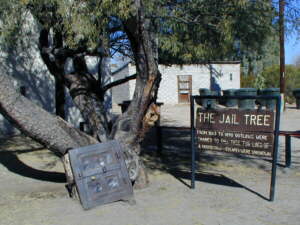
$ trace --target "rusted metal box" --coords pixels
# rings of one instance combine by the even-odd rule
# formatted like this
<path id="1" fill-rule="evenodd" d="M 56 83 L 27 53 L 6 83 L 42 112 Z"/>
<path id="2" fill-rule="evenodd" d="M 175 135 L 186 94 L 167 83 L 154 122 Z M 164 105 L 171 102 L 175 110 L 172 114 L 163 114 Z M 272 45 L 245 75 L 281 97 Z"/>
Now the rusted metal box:
<path id="1" fill-rule="evenodd" d="M 71 165 L 75 180 L 76 185 L 80 198 L 81 203 L 84 209 L 89 209 L 95 206 L 104 204 L 120 200 L 128 200 L 133 197 L 133 190 L 132 186 L 125 163 L 124 154 L 118 141 L 109 141 L 109 142 L 97 144 L 70 150 L 69 153 Z"/>

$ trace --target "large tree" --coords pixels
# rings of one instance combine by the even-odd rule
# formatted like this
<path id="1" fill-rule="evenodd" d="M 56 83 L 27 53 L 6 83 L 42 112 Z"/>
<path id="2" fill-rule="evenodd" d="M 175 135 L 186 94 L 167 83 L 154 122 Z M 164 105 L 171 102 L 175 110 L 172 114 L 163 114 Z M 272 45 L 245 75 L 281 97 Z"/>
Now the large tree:
<path id="1" fill-rule="evenodd" d="M 6 2 L 3 12 L 30 12 L 40 25 L 39 40 L 39 47 L 42 58 L 48 69 L 53 76 L 67 87 L 75 105 L 77 106 L 86 122 L 92 130 L 93 138 L 88 138 L 71 126 L 31 104 L 14 90 L 6 75 L 1 76 L 1 94 L 0 108 L 2 114 L 21 130 L 28 135 L 46 146 L 51 150 L 64 154 L 67 149 L 85 145 L 99 141 L 103 142 L 113 139 L 117 139 L 123 144 L 131 179 L 136 182 L 138 176 L 145 183 L 143 166 L 138 156 L 140 152 L 139 143 L 145 132 L 152 114 L 149 108 L 155 102 L 160 76 L 154 56 L 153 39 L 149 26 L 151 26 L 150 19 L 145 16 L 145 8 L 142 1 L 51 1 L 35 0 L 19 2 Z M 106 85 L 102 82 L 105 76 L 110 72 L 107 58 L 110 56 L 110 38 L 113 33 L 120 31 L 127 34 L 135 61 L 137 69 L 136 81 L 137 85 L 132 102 L 127 111 L 113 122 L 104 106 L 104 96 L 106 91 L 115 84 Z M 98 77 L 94 76 L 87 71 L 86 56 L 96 56 L 100 58 Z M 67 60 L 72 61 L 73 69 L 72 73 L 66 73 L 64 69 Z M 18 30 L 6 30 L 5 36 L 11 41 L 16 34 Z M 82 134 L 81 138 L 72 134 Z M 18 26 L 19 20 L 14 26 Z M 12 19 L 8 13 L 8 18 Z"/>
<path id="2" fill-rule="evenodd" d="M 212 0 L 208 1 L 200 0 L 154 0 L 150 1 L 136 0 L 72 0 L 25 0 L 21 1 L 15 0 L 7 1 L 1 0 L 1 38 L 9 43 L 16 43 L 20 25 L 26 13 L 30 13 L 39 25 L 39 47 L 42 58 L 49 71 L 59 83 L 67 87 L 73 101 L 92 131 L 92 137 L 84 134 L 62 120 L 44 111 L 16 92 L 11 83 L 11 78 L 2 73 L 0 80 L 0 112 L 22 131 L 50 149 L 62 155 L 70 148 L 116 139 L 120 141 L 124 146 L 127 164 L 131 179 L 141 185 L 147 184 L 146 174 L 142 163 L 139 158 L 140 150 L 139 144 L 156 115 L 155 103 L 161 75 L 158 69 L 158 59 L 165 63 L 189 63 L 226 58 L 233 50 L 238 54 L 240 44 L 247 43 L 249 48 L 259 48 L 259 44 L 265 41 L 265 31 L 271 27 L 272 10 L 268 0 L 256 1 L 240 0 L 226 1 Z M 104 95 L 112 87 L 127 80 L 105 84 L 102 79 L 110 73 L 108 59 L 113 51 L 131 57 L 136 66 L 136 86 L 132 101 L 126 112 L 119 116 L 116 120 L 112 120 L 104 105 Z M 100 60 L 97 77 L 89 73 L 86 62 L 87 56 L 97 56 Z M 71 61 L 73 65 L 73 71 L 66 73 L 65 68 L 66 63 Z M 247 22 L 240 24 L 247 17 Z"/>

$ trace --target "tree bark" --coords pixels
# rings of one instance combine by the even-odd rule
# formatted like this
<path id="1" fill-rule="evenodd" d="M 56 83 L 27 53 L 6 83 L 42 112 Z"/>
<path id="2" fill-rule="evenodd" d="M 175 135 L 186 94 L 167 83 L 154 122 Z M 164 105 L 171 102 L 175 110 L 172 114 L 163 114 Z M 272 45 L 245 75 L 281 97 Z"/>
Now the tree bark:
<path id="1" fill-rule="evenodd" d="M 65 119 L 65 88 L 62 80 L 57 76 L 56 78 L 55 76 L 55 103 L 56 115 L 59 116 L 63 119 Z"/>
<path id="2" fill-rule="evenodd" d="M 139 159 L 138 153 L 140 152 L 138 143 L 129 143 L 118 137 L 111 135 L 107 113 L 104 108 L 104 97 L 103 99 L 104 92 L 101 81 L 103 73 L 107 73 L 107 71 L 101 71 L 99 79 L 97 81 L 92 75 L 88 73 L 83 54 L 66 55 L 60 54 L 55 56 L 55 48 L 49 51 L 49 34 L 47 30 L 42 30 L 40 40 L 40 48 L 42 57 L 50 72 L 55 76 L 62 77 L 65 86 L 68 88 L 73 101 L 80 111 L 83 117 L 101 142 L 107 141 L 111 139 L 116 139 L 120 141 L 124 147 L 124 151 L 129 174 L 131 180 L 135 181 L 138 175 L 139 170 L 144 167 Z M 63 70 L 67 57 L 73 58 L 74 72 L 66 75 Z M 125 132 L 123 137 L 127 136 L 125 127 Z M 140 174 L 147 174 L 144 172 Z M 104 68 L 98 68 L 102 70 Z M 124 128 L 124 122 L 122 127 Z M 141 187 L 146 185 L 140 185 Z"/>
<path id="3" fill-rule="evenodd" d="M 43 145 L 50 150 L 60 155 L 65 154 L 70 149 L 97 143 L 97 140 L 87 135 L 79 130 L 73 127 L 65 121 L 60 118 L 49 113 L 26 98 L 16 91 L 13 85 L 11 77 L 1 74 L 0 81 L 0 111 L 3 116 L 14 124 L 17 128 L 30 137 Z"/>
<path id="4" fill-rule="evenodd" d="M 63 47 L 59 40 L 55 42 L 53 47 L 49 45 L 49 29 L 42 29 L 40 33 L 39 43 L 41 55 L 44 62 L 52 75 L 61 82 L 68 88 L 74 103 L 80 111 L 84 119 L 92 131 L 94 137 L 98 137 L 101 142 L 108 141 L 109 126 L 108 128 L 108 119 L 106 115 L 103 103 L 101 100 L 102 93 L 100 87 L 97 86 L 98 82 L 88 71 L 83 54 L 79 52 L 75 54 L 69 52 L 76 52 L 74 51 L 63 51 Z M 74 68 L 74 72 L 70 74 L 66 74 L 64 70 L 65 63 L 68 58 L 73 59 Z M 56 38 L 62 36 L 55 33 L 54 35 Z M 56 47 L 55 43 L 59 43 Z"/>
<path id="5" fill-rule="evenodd" d="M 284 111 L 285 109 L 285 91 L 286 87 L 285 80 L 285 45 L 284 47 L 285 39 L 285 0 L 280 0 L 279 3 L 279 36 L 280 56 L 280 91 L 282 102 L 282 107 Z"/>
<path id="6" fill-rule="evenodd" d="M 151 32 L 151 27 L 150 20 L 146 18 L 142 1 L 136 0 L 134 4 L 137 10 L 135 16 L 124 22 L 124 27 L 131 44 L 134 55 L 136 66 L 137 74 L 135 91 L 130 105 L 127 111 L 119 117 L 113 128 L 111 135 L 112 138 L 120 140 L 127 147 L 127 151 L 136 163 L 137 170 L 136 179 L 136 185 L 140 187 L 147 185 L 148 181 L 147 174 L 144 168 L 145 168 L 141 160 L 139 160 L 140 149 L 139 144 L 148 130 L 149 126 L 149 120 L 153 117 L 158 118 L 154 104 L 156 100 L 159 84 L 161 79 L 161 75 L 158 69 L 158 65 L 155 59 L 155 40 Z"/>
<path id="7" fill-rule="evenodd" d="M 73 127 L 60 117 L 52 115 L 35 104 L 15 90 L 11 77 L 2 74 L 0 78 L 0 113 L 21 131 L 25 134 L 41 144 L 61 157 L 65 170 L 69 191 L 73 196 L 77 196 L 77 192 L 75 186 L 72 184 L 74 183 L 72 171 L 68 159 L 67 151 L 71 149 L 98 143 L 98 141 L 88 135 Z"/>

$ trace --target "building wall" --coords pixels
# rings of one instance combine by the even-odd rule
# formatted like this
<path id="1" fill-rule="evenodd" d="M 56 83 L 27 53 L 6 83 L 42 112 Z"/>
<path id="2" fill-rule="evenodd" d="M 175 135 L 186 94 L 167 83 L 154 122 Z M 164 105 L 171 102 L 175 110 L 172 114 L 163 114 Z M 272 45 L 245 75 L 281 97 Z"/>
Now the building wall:
<path id="1" fill-rule="evenodd" d="M 112 88 L 112 100 L 114 105 L 119 104 L 123 102 L 123 101 L 130 100 L 130 93 L 129 82 L 127 82 Z M 122 67 L 116 71 L 115 72 L 113 76 L 113 81 L 119 80 L 124 78 L 130 74 L 129 72 L 129 68 L 126 64 L 126 66 Z"/>
<path id="2" fill-rule="evenodd" d="M 162 75 L 162 79 L 160 85 L 157 102 L 163 102 L 166 104 L 178 104 L 178 86 L 177 75 L 192 75 L 192 95 L 199 95 L 199 88 L 207 88 L 218 91 L 226 89 L 235 88 L 240 88 L 240 63 L 236 63 L 226 64 L 214 63 L 216 64 L 205 64 L 185 65 L 181 66 L 177 65 L 167 66 L 159 65 L 159 69 Z M 131 99 L 133 95 L 135 86 L 135 80 L 128 81 L 128 86 L 124 86 L 121 88 L 118 87 L 114 88 L 120 90 L 113 93 L 113 99 L 117 99 L 119 101 L 114 103 L 119 103 L 125 100 Z M 118 74 L 121 72 L 116 72 L 113 76 L 116 81 L 119 77 L 123 77 L 131 75 L 136 73 L 135 67 L 133 64 L 129 63 L 126 70 L 125 68 L 121 71 L 122 75 Z M 128 91 L 124 89 L 129 87 L 129 97 L 128 95 Z M 118 96 L 114 96 L 115 93 Z"/>
<path id="3" fill-rule="evenodd" d="M 233 63 L 231 64 L 211 64 L 209 69 L 211 74 L 211 89 L 215 89 L 219 88 L 216 86 L 219 86 L 221 90 L 223 90 L 235 88 L 235 89 L 240 88 L 240 63 Z M 215 78 L 215 83 L 214 81 Z"/>
<path id="4" fill-rule="evenodd" d="M 26 97 L 49 112 L 54 113 L 55 111 L 55 89 L 54 80 L 49 73 L 40 56 L 37 43 L 38 43 L 38 38 L 37 34 L 38 30 L 38 26 L 32 22 L 33 18 L 28 16 L 28 20 L 23 29 L 28 32 L 31 31 L 32 35 L 21 37 L 24 41 L 23 43 L 8 51 L 1 45 L 3 44 L 0 39 L 0 72 L 12 77 L 16 90 L 19 91 L 21 87 L 25 87 Z M 18 133 L 18 132 L 0 113 L 0 135 L 9 135 Z M 28 30 L 28 24 L 34 24 L 31 27 L 32 30 Z"/>
<path id="5" fill-rule="evenodd" d="M 194 95 L 198 94 L 198 88 L 208 88 L 210 84 L 209 73 L 204 65 L 185 65 L 181 66 L 175 65 L 170 66 L 159 66 L 162 75 L 162 79 L 160 87 L 158 93 L 158 101 L 167 104 L 178 104 L 178 80 L 177 75 L 192 75 L 192 94 Z"/>
<path id="6" fill-rule="evenodd" d="M 134 94 L 136 82 L 135 78 L 134 80 L 130 80 L 129 85 L 129 96 L 131 97 L 129 97 L 131 100 Z M 130 63 L 128 67 L 129 71 L 130 76 L 131 75 L 136 73 L 136 69 L 135 65 Z"/>

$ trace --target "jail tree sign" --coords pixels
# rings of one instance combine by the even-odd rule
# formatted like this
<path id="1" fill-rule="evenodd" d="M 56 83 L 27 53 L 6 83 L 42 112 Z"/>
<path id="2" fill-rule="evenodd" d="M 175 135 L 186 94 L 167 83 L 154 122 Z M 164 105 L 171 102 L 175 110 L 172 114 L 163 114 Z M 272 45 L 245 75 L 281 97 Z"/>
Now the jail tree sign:
<path id="1" fill-rule="evenodd" d="M 209 110 L 198 109 L 196 116 L 196 131 L 198 148 L 201 151 L 207 150 L 224 152 L 242 154 L 269 157 L 273 157 L 274 133 L 274 111 L 248 110 L 229 109 Z"/>
<path id="2" fill-rule="evenodd" d="M 272 166 L 269 201 L 274 201 L 275 194 L 276 172 L 278 149 L 278 140 L 280 120 L 280 114 L 281 100 L 279 96 L 195 96 L 191 96 L 190 102 L 191 122 L 191 181 L 191 188 L 195 189 L 196 153 L 196 146 L 201 151 L 208 150 L 229 153 L 241 154 L 255 156 L 272 159 Z M 198 105 L 203 98 L 223 100 L 230 98 L 241 99 L 251 99 L 274 100 L 276 104 L 275 112 L 270 110 L 265 110 L 260 107 L 256 109 L 236 109 L 230 108 L 208 109 L 198 108 L 195 114 L 195 101 Z"/>

